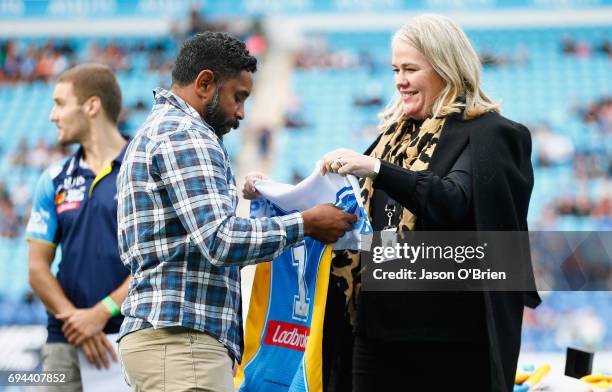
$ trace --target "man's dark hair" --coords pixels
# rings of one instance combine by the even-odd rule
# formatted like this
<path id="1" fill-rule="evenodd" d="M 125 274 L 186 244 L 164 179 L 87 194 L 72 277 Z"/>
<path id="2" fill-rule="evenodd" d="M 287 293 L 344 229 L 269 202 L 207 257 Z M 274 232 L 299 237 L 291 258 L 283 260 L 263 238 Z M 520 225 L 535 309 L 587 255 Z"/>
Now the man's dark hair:
<path id="1" fill-rule="evenodd" d="M 182 46 L 172 71 L 172 83 L 184 86 L 194 81 L 202 70 L 210 69 L 218 80 L 224 80 L 228 78 L 235 77 L 242 71 L 256 72 L 257 59 L 250 54 L 243 42 L 225 33 L 208 31 L 196 35 L 186 40 Z"/>

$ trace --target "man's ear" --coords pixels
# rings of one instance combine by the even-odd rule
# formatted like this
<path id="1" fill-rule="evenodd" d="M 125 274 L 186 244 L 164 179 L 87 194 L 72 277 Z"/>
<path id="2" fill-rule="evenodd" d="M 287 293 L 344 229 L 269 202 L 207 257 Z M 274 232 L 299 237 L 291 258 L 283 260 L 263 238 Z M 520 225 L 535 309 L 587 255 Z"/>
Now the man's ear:
<path id="1" fill-rule="evenodd" d="M 214 73 L 210 70 L 206 69 L 200 72 L 196 78 L 195 83 L 195 92 L 198 98 L 202 100 L 206 105 L 212 99 L 215 93 L 217 80 L 216 82 Z"/>
<path id="2" fill-rule="evenodd" d="M 88 116 L 93 118 L 94 117 L 101 111 L 102 107 L 100 98 L 97 96 L 90 96 L 83 104 L 83 108 L 85 112 Z"/>

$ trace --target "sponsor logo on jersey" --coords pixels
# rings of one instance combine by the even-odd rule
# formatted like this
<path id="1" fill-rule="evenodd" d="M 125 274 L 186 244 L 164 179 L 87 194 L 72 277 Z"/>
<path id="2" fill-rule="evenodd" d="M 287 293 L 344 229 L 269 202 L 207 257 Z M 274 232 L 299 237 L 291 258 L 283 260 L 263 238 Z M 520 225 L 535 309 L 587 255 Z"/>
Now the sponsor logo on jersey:
<path id="1" fill-rule="evenodd" d="M 54 201 L 56 206 L 56 210 L 58 214 L 68 211 L 78 209 L 80 208 L 81 201 L 83 201 L 85 197 L 86 188 L 84 184 L 85 180 L 82 176 L 71 178 L 66 178 L 59 186 Z"/>
<path id="2" fill-rule="evenodd" d="M 65 199 L 65 192 L 61 192 L 57 194 L 56 194 L 54 199 L 55 205 L 58 205 L 63 203 Z"/>
<path id="3" fill-rule="evenodd" d="M 85 194 L 85 186 L 80 186 L 75 188 L 69 189 L 67 190 L 65 200 L 67 202 L 79 202 L 83 200 L 84 200 Z"/>
<path id="4" fill-rule="evenodd" d="M 48 222 L 50 218 L 50 213 L 42 209 L 39 209 L 32 211 L 31 217 L 26 229 L 27 232 L 37 234 L 46 235 L 48 230 Z"/>
<path id="5" fill-rule="evenodd" d="M 67 211 L 78 209 L 80 208 L 80 202 L 66 202 L 57 206 L 56 209 L 57 213 L 60 214 Z"/>
<path id="6" fill-rule="evenodd" d="M 266 334 L 264 338 L 264 344 L 283 347 L 299 351 L 305 351 L 306 346 L 309 336 L 310 328 L 305 326 L 273 320 L 268 321 Z"/>

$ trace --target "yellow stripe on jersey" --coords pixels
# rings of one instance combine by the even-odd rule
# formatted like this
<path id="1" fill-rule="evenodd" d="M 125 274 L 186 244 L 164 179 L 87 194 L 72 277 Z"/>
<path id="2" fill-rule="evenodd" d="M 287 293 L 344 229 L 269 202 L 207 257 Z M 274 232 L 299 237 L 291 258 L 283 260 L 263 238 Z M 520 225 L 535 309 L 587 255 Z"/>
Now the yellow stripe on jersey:
<path id="1" fill-rule="evenodd" d="M 236 389 L 244 382 L 244 366 L 251 361 L 259 349 L 262 342 L 263 330 L 270 300 L 270 292 L 271 262 L 265 262 L 256 265 L 255 275 L 253 281 L 248 313 L 245 330 L 245 347 L 241 365 L 240 365 L 234 378 L 234 385 Z"/>
<path id="2" fill-rule="evenodd" d="M 304 359 L 307 381 L 310 392 L 323 392 L 322 369 L 322 355 L 323 333 L 324 320 L 328 288 L 332 255 L 332 245 L 327 245 L 320 262 L 317 275 L 316 290 L 312 315 L 312 322 Z"/>
<path id="3" fill-rule="evenodd" d="M 96 184 L 104 178 L 104 177 L 112 172 L 112 162 L 104 168 L 104 169 L 101 170 L 95 178 L 89 190 L 89 197 L 91 197 L 94 188 Z"/>
<path id="4" fill-rule="evenodd" d="M 35 242 L 51 246 L 52 247 L 57 248 L 57 244 L 50 241 L 47 241 L 45 240 L 27 236 L 24 239 L 27 241 Z"/>

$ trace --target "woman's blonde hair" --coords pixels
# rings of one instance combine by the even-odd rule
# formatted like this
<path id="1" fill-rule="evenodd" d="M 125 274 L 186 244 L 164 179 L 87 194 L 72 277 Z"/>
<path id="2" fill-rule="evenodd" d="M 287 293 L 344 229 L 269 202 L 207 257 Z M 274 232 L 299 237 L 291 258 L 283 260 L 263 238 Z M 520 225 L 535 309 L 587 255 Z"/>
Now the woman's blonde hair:
<path id="1" fill-rule="evenodd" d="M 500 112 L 499 105 L 486 96 L 480 87 L 481 63 L 477 54 L 462 29 L 450 19 L 441 15 L 429 14 L 424 14 L 414 18 L 396 32 L 393 37 L 392 42 L 400 40 L 414 47 L 426 58 L 436 72 L 445 81 L 445 86 L 433 104 L 432 117 L 442 117 L 452 113 L 458 113 L 464 108 L 463 118 L 467 119 L 477 118 L 484 113 L 492 111 Z M 380 114 L 381 123 L 379 127 L 382 131 L 387 130 L 391 125 L 404 120 L 402 100 L 397 92 L 390 102 Z"/>

